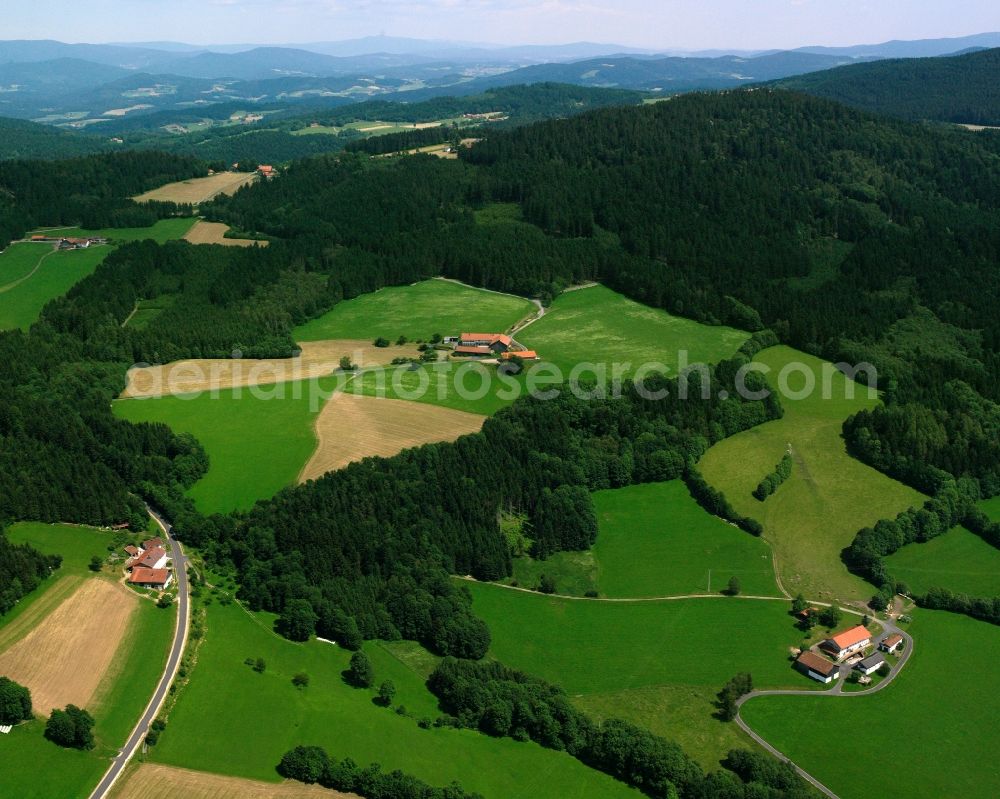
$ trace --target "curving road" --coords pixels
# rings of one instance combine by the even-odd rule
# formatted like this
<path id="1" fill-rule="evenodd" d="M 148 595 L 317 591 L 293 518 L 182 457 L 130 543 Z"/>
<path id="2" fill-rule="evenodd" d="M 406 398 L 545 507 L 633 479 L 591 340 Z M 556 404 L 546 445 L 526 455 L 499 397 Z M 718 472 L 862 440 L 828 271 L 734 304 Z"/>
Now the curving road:
<path id="1" fill-rule="evenodd" d="M 90 795 L 90 799 L 104 799 L 137 750 L 142 744 L 151 723 L 156 718 L 179 666 L 185 648 L 190 620 L 190 609 L 187 574 L 187 561 L 180 544 L 171 534 L 172 526 L 156 512 L 147 506 L 147 511 L 163 531 L 170 549 L 175 577 L 178 587 L 178 611 L 174 637 L 164 671 L 150 701 L 133 731 L 98 785 Z"/>
<path id="2" fill-rule="evenodd" d="M 914 646 L 912 637 L 889 619 L 881 622 L 884 630 L 877 639 L 877 644 L 894 633 L 900 634 L 904 640 L 903 652 L 890 674 L 877 685 L 869 689 L 847 693 L 843 693 L 844 678 L 838 679 L 830 689 L 825 691 L 793 690 L 767 690 L 753 691 L 738 700 L 735 720 L 739 727 L 758 744 L 780 760 L 788 762 L 802 777 L 830 799 L 841 799 L 838 795 L 810 774 L 796 764 L 757 733 L 743 720 L 740 712 L 744 704 L 751 699 L 762 696 L 822 696 L 847 698 L 870 695 L 882 690 L 894 681 L 911 656 Z"/>

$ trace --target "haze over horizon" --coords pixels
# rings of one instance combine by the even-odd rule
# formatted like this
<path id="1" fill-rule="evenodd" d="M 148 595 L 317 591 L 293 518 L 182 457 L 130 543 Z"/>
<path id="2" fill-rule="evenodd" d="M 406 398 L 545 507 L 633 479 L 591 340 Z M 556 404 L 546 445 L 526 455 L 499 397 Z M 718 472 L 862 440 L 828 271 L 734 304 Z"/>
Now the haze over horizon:
<path id="1" fill-rule="evenodd" d="M 739 49 L 744 50 L 789 49 L 804 46 L 846 46 L 891 40 L 957 37 L 1000 29 L 1000 10 L 994 0 L 964 0 L 961 15 L 952 6 L 929 0 L 846 0 L 835 5 L 823 0 L 758 0 L 751 6 L 743 0 L 715 0 L 710 5 L 692 0 L 620 0 L 613 7 L 586 0 L 288 0 L 93 0 L 83 5 L 73 0 L 53 0 L 41 3 L 18 5 L 5 11 L 5 39 L 57 39 L 70 42 L 129 42 L 174 41 L 195 44 L 303 44 L 383 35 L 455 42 L 489 42 L 497 45 L 558 44 L 588 41 L 655 50 Z"/>

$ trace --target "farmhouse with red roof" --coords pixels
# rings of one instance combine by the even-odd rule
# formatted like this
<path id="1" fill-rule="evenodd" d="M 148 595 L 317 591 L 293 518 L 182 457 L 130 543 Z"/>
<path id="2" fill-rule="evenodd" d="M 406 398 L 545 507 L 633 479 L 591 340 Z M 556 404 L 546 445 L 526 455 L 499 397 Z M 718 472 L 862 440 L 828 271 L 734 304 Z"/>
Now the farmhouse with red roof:
<path id="1" fill-rule="evenodd" d="M 823 641 L 819 646 L 840 660 L 871 645 L 871 634 L 866 627 L 858 625 Z"/>

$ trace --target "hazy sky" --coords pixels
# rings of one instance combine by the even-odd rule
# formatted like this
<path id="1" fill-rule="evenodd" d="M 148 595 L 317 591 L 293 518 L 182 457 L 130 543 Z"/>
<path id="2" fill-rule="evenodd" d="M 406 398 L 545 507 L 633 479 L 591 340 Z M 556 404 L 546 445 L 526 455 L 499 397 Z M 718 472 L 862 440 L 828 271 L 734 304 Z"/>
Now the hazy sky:
<path id="1" fill-rule="evenodd" d="M 931 38 L 1000 30 L 999 0 L 36 0 L 32 2 L 4 0 L 2 38 L 52 38 L 67 41 L 111 41 L 172 40 L 196 43 L 276 43 L 333 40 L 377 34 L 483 42 L 520 43 L 560 43 L 585 40 L 667 49 L 794 47 L 799 45 L 872 43 L 892 39 Z"/>

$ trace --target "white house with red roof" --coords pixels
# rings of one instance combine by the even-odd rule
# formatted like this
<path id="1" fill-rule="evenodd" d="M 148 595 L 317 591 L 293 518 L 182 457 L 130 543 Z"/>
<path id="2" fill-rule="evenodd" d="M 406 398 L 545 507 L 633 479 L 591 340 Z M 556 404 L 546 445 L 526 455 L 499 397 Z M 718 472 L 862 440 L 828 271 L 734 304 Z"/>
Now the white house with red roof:
<path id="1" fill-rule="evenodd" d="M 870 646 L 872 642 L 871 634 L 866 627 L 858 625 L 823 641 L 819 646 L 838 659 L 841 660 Z"/>

